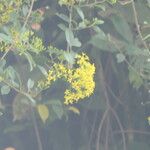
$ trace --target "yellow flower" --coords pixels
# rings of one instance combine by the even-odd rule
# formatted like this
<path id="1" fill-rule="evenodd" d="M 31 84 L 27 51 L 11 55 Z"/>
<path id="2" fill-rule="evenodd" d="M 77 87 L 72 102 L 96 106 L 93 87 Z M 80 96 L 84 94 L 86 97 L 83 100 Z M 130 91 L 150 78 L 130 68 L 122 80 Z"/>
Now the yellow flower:
<path id="1" fill-rule="evenodd" d="M 93 92 L 95 87 L 95 83 L 93 79 L 94 78 L 95 68 L 94 64 L 91 64 L 89 61 L 89 60 L 88 56 L 83 53 L 81 55 L 77 55 L 76 60 L 76 64 L 80 65 L 79 66 L 79 67 L 74 69 L 72 72 L 72 74 L 67 77 L 70 77 L 66 80 L 70 83 L 71 88 L 66 90 L 64 98 L 65 98 L 65 102 L 64 102 L 66 105 L 71 104 L 75 102 L 77 102 L 81 99 L 86 98 L 84 97 L 89 97 Z"/>
<path id="2" fill-rule="evenodd" d="M 65 98 L 64 104 L 69 105 L 67 104 L 72 104 L 79 101 L 80 100 L 85 99 L 83 98 L 88 97 L 93 93 L 95 86 L 94 78 L 95 70 L 95 66 L 89 62 L 89 58 L 86 54 L 82 53 L 81 55 L 77 55 L 76 57 L 76 61 L 74 65 L 74 66 L 78 66 L 70 69 L 66 66 L 63 64 L 54 64 L 53 69 L 49 70 L 48 75 L 45 82 L 45 86 L 50 86 L 52 81 L 54 81 L 59 78 L 63 78 L 64 80 L 70 84 L 70 88 L 65 90 L 64 95 L 64 100 Z"/>

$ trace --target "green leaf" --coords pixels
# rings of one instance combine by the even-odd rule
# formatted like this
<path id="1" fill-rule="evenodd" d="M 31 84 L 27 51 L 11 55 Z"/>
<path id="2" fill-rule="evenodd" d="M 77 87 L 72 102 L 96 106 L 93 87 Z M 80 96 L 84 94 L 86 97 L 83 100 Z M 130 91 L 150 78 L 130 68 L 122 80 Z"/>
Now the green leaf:
<path id="1" fill-rule="evenodd" d="M 29 78 L 27 82 L 27 87 L 29 92 L 33 87 L 34 85 L 34 81 Z"/>
<path id="2" fill-rule="evenodd" d="M 37 67 L 39 68 L 43 75 L 47 76 L 48 74 L 46 70 L 43 66 L 38 65 Z"/>
<path id="3" fill-rule="evenodd" d="M 141 77 L 138 73 L 139 72 L 135 72 L 134 69 L 133 71 L 131 67 L 129 70 L 129 80 L 131 84 L 132 84 L 134 88 L 138 89 L 143 83 L 143 81 Z"/>
<path id="4" fill-rule="evenodd" d="M 53 100 L 51 101 L 50 101 L 53 111 L 54 111 L 59 119 L 61 119 L 63 115 L 64 112 L 63 109 L 62 103 L 58 100 Z"/>
<path id="5" fill-rule="evenodd" d="M 84 15 L 82 10 L 78 7 L 76 7 L 77 12 L 81 18 L 83 21 L 84 19 Z"/>
<path id="6" fill-rule="evenodd" d="M 76 53 L 72 52 L 64 52 L 64 56 L 68 63 L 72 65 L 74 64 L 75 58 Z"/>
<path id="7" fill-rule="evenodd" d="M 114 4 L 118 1 L 116 0 L 108 0 L 106 1 L 112 4 Z"/>
<path id="8" fill-rule="evenodd" d="M 0 61 L 0 69 L 3 69 L 6 64 L 6 60 L 4 59 Z"/>
<path id="9" fill-rule="evenodd" d="M 4 95 L 8 94 L 10 91 L 10 87 L 6 85 L 5 85 L 1 87 L 1 94 Z"/>
<path id="10" fill-rule="evenodd" d="M 29 10 L 27 5 L 23 5 L 22 10 L 24 16 L 26 16 Z"/>
<path id="11" fill-rule="evenodd" d="M 30 67 L 30 71 L 32 71 L 34 69 L 32 68 L 36 66 L 36 64 L 33 59 L 31 55 L 30 54 L 26 52 L 26 53 L 23 54 L 26 56 L 26 57 L 29 63 Z"/>
<path id="12" fill-rule="evenodd" d="M 44 123 L 45 123 L 49 116 L 49 110 L 47 106 L 43 104 L 38 104 L 37 106 L 37 110 L 41 119 L 43 122 Z"/>
<path id="13" fill-rule="evenodd" d="M 75 38 L 73 33 L 70 29 L 66 29 L 65 32 L 67 43 L 71 46 L 80 47 L 81 45 L 81 43 L 78 38 Z"/>
<path id="14" fill-rule="evenodd" d="M 5 34 L 1 33 L 0 34 L 0 41 L 3 40 L 4 42 L 11 43 L 12 41 L 11 37 Z"/>
<path id="15" fill-rule="evenodd" d="M 63 14 L 59 13 L 55 14 L 60 18 L 69 23 L 70 22 L 69 17 Z"/>
<path id="16" fill-rule="evenodd" d="M 119 34 L 128 42 L 131 43 L 133 42 L 133 39 L 132 32 L 125 18 L 122 17 L 117 15 L 113 15 L 111 18 L 112 22 L 114 25 Z"/>
<path id="17" fill-rule="evenodd" d="M 98 8 L 99 8 L 104 11 L 106 10 L 106 9 L 105 5 L 101 4 L 97 4 L 97 5 L 94 6 Z"/>
<path id="18" fill-rule="evenodd" d="M 57 25 L 62 31 L 66 32 L 65 31 L 67 27 L 63 24 L 59 24 Z"/>
<path id="19" fill-rule="evenodd" d="M 114 46 L 108 39 L 104 34 L 95 34 L 97 35 L 93 36 L 89 42 L 89 44 L 91 44 L 95 47 L 101 50 L 106 51 L 115 52 L 116 50 L 116 48 Z"/>

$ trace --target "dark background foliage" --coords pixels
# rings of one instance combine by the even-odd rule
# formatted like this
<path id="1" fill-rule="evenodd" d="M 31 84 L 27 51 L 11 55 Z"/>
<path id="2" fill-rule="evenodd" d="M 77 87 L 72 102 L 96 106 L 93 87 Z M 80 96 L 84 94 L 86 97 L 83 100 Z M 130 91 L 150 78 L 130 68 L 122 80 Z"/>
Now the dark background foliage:
<path id="1" fill-rule="evenodd" d="M 0 149 L 10 146 L 14 147 L 18 150 L 37 150 L 39 146 L 37 141 L 36 128 L 34 129 L 35 122 L 38 128 L 43 149 L 44 150 L 143 150 L 149 150 L 150 144 L 150 127 L 147 118 L 150 114 L 150 109 L 149 102 L 150 98 L 149 93 L 149 82 L 150 72 L 145 74 L 145 70 L 150 70 L 150 63 L 146 60 L 150 59 L 149 51 L 148 51 L 150 39 L 147 35 L 150 35 L 150 13 L 149 0 L 135 0 L 134 2 L 130 2 L 127 0 L 119 0 L 117 3 L 113 4 L 106 2 L 98 7 L 83 7 L 82 10 L 90 20 L 96 17 L 104 21 L 104 23 L 96 26 L 98 28 L 86 28 L 82 30 L 79 30 L 74 34 L 78 37 L 82 44 L 81 48 L 72 48 L 76 52 L 86 52 L 96 67 L 96 73 L 95 77 L 96 87 L 93 95 L 85 100 L 73 105 L 80 110 L 80 116 L 70 111 L 67 118 L 64 115 L 59 117 L 62 108 L 58 105 L 57 110 L 54 111 L 49 105 L 49 118 L 44 125 L 36 113 L 36 120 L 33 120 L 31 114 L 27 115 L 20 121 L 13 122 L 12 109 L 13 102 L 16 97 L 16 93 L 13 91 L 6 96 L 1 96 L 2 102 L 8 105 L 0 118 Z M 65 6 L 59 6 L 56 0 L 40 0 L 35 2 L 33 10 L 49 7 L 41 24 L 41 30 L 36 33 L 43 38 L 46 46 L 50 43 L 60 49 L 66 49 L 66 45 L 64 33 L 57 25 L 63 22 L 65 25 L 65 21 L 55 15 L 56 12 L 68 15 L 69 13 Z M 46 102 L 50 99 L 61 99 L 65 85 L 59 81 L 48 92 L 44 91 L 41 96 Z M 7 56 L 8 64 L 17 64 L 17 61 L 11 53 Z M 144 40 L 147 46 L 146 48 L 138 32 L 136 21 L 138 17 L 138 24 L 143 38 L 148 37 Z M 80 20 L 78 15 L 74 12 L 74 17 L 76 20 Z M 135 17 L 134 6 L 136 9 L 136 15 Z M 101 11 L 103 7 L 105 7 L 105 11 Z M 141 71 L 144 75 L 141 77 Z M 89 3 L 93 3 L 93 1 L 89 1 Z"/>

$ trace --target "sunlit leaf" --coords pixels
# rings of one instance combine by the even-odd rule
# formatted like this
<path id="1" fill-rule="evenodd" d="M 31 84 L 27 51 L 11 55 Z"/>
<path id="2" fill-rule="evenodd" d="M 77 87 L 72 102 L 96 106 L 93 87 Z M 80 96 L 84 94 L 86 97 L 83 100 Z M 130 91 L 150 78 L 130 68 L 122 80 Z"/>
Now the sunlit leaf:
<path id="1" fill-rule="evenodd" d="M 79 109 L 73 106 L 71 106 L 67 109 L 69 110 L 76 114 L 80 115 L 80 113 Z"/>
<path id="2" fill-rule="evenodd" d="M 41 119 L 43 122 L 44 124 L 46 122 L 49 116 L 49 110 L 47 106 L 43 104 L 38 104 L 37 106 L 37 110 Z"/>

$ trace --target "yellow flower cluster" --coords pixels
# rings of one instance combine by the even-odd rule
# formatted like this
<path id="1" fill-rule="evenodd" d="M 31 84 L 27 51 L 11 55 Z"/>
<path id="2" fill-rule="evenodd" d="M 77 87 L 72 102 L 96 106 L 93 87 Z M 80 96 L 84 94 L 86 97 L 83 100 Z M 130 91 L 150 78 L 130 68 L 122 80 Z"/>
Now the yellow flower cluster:
<path id="1" fill-rule="evenodd" d="M 44 48 L 46 47 L 44 47 L 42 39 L 38 38 L 40 37 L 33 36 L 31 39 L 31 47 L 32 51 L 35 51 L 33 52 L 38 53 L 46 49 Z"/>
<path id="2" fill-rule="evenodd" d="M 1 13 L 0 18 L 0 25 L 2 25 L 9 22 L 11 13 L 12 13 L 18 9 L 22 3 L 22 0 L 9 0 L 11 1 L 5 0 L 1 0 L 0 5 L 0 15 Z"/>
<path id="3" fill-rule="evenodd" d="M 4 52 L 10 49 L 11 45 L 4 42 L 5 41 L 0 41 L 0 51 L 3 52 Z"/>
<path id="4" fill-rule="evenodd" d="M 83 54 L 81 55 L 77 55 L 76 60 L 77 60 L 76 63 L 78 66 L 78 68 L 72 70 L 72 74 L 69 75 L 67 81 L 70 83 L 71 87 L 71 88 L 66 90 L 65 93 L 65 97 L 64 95 L 65 100 L 65 104 L 71 104 L 75 102 L 78 102 L 79 99 L 84 99 L 82 98 L 89 97 L 93 92 L 95 87 L 95 83 L 93 79 L 94 78 L 95 68 L 94 64 L 91 64 L 87 55 Z"/>
<path id="5" fill-rule="evenodd" d="M 12 39 L 13 37 L 13 44 L 12 42 L 13 47 L 18 49 L 21 55 L 24 51 L 29 50 L 38 54 L 40 52 L 46 49 L 45 48 L 43 45 L 42 39 L 40 39 L 40 38 L 33 35 L 34 34 L 33 32 L 28 30 L 21 33 L 19 32 L 15 29 L 11 29 Z"/>
<path id="6" fill-rule="evenodd" d="M 77 102 L 81 99 L 88 97 L 93 93 L 95 86 L 94 78 L 95 70 L 95 66 L 89 62 L 89 59 L 87 55 L 83 53 L 80 55 L 76 55 L 76 61 L 74 65 L 75 67 L 71 69 L 62 64 L 54 64 L 54 68 L 51 70 L 49 70 L 47 78 L 45 82 L 45 86 L 47 86 L 51 85 L 52 82 L 59 78 L 63 78 L 64 80 L 70 84 L 70 88 L 65 90 L 64 96 L 64 100 L 65 98 L 64 104 L 68 105 L 69 104 L 73 104 L 71 103 Z M 44 82 L 42 82 L 42 85 L 44 85 Z"/>

